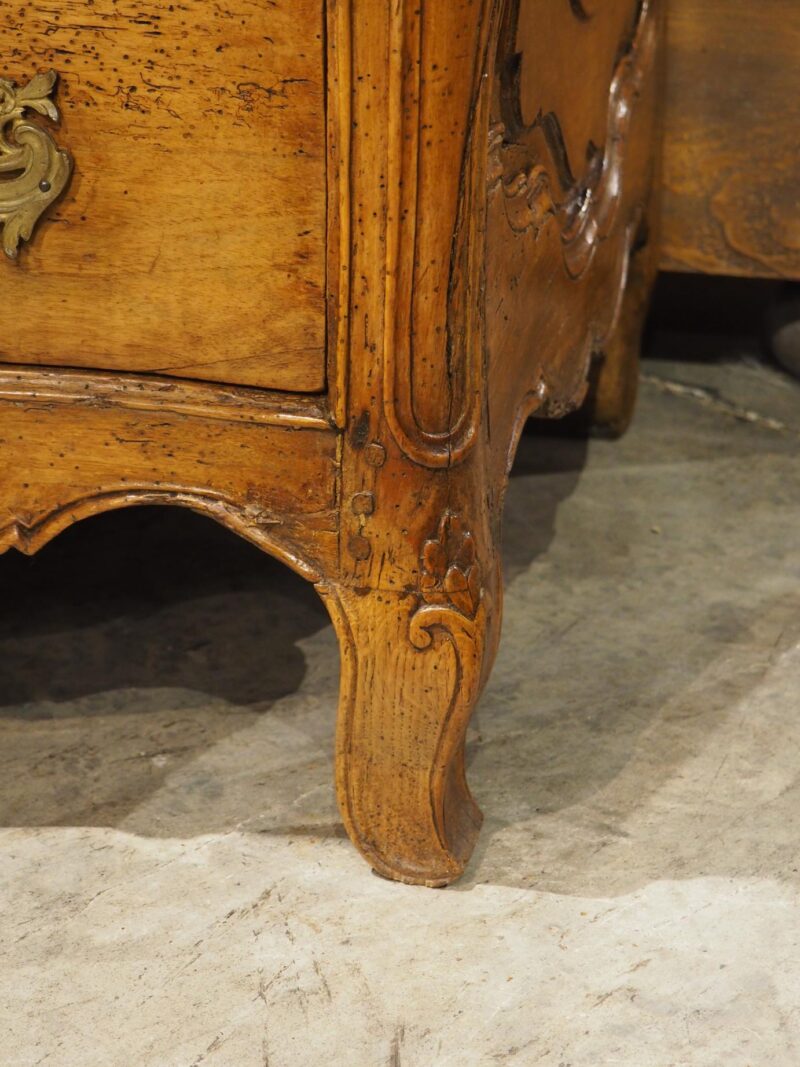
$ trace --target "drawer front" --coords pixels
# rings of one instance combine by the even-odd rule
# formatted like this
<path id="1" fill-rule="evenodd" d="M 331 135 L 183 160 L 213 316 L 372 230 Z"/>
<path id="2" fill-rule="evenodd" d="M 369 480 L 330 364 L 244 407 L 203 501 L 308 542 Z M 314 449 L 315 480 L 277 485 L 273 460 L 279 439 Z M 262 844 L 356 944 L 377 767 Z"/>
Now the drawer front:
<path id="1" fill-rule="evenodd" d="M 47 210 L 14 261 L 0 255 L 0 361 L 141 372 L 304 392 L 320 391 L 325 385 L 325 293 L 326 157 L 323 6 L 318 0 L 274 0 L 270 3 L 144 0 L 66 0 L 58 4 L 0 2 L 1 77 L 22 89 L 35 76 L 53 69 L 60 75 L 51 95 L 61 114 L 60 126 L 29 108 L 24 118 L 48 131 L 57 145 L 73 157 L 73 173 L 64 195 Z M 13 178 L 0 173 L 0 206 Z"/>

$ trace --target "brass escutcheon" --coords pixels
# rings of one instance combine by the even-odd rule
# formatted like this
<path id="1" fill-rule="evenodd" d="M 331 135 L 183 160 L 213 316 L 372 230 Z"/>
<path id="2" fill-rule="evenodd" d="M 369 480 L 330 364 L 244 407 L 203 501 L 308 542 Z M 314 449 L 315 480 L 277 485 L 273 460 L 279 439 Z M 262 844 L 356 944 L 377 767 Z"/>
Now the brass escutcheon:
<path id="1" fill-rule="evenodd" d="M 30 240 L 34 227 L 45 210 L 56 200 L 66 187 L 72 174 L 73 164 L 69 152 L 59 148 L 49 131 L 26 118 L 26 111 L 33 111 L 56 122 L 59 118 L 59 112 L 51 97 L 58 77 L 53 70 L 36 76 L 25 86 L 17 88 L 14 82 L 0 78 L 0 216 L 3 250 L 10 259 L 16 258 L 21 240 Z"/>

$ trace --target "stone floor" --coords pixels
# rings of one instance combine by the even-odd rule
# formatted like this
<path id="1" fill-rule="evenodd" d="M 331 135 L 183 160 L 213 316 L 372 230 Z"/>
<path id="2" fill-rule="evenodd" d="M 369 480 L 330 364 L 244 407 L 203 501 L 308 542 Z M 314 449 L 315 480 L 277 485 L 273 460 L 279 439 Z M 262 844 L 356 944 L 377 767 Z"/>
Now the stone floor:
<path id="1" fill-rule="evenodd" d="M 223 531 L 188 514 L 143 511 L 107 516 L 74 527 L 32 561 L 15 555 L 0 560 L 4 609 L 0 632 L 0 1026 L 3 1067 L 340 1067 L 489 1067 L 496 1064 L 557 1067 L 795 1067 L 800 1061 L 800 386 L 736 350 L 713 362 L 671 362 L 681 343 L 673 338 L 647 366 L 637 423 L 620 443 L 524 437 L 509 494 L 505 538 L 507 594 L 504 642 L 470 740 L 470 779 L 488 818 L 465 880 L 447 892 L 392 885 L 371 875 L 341 832 L 330 780 L 339 655 L 323 609 L 300 580 Z"/>

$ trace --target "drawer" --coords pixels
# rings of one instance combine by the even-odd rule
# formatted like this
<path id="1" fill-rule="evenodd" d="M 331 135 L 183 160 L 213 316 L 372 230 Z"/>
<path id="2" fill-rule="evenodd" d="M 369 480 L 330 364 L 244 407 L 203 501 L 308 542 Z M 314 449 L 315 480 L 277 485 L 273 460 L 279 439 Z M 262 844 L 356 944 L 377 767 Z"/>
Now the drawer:
<path id="1" fill-rule="evenodd" d="M 23 87 L 35 76 L 53 69 L 60 75 L 51 95 L 62 116 L 58 125 L 32 111 L 25 113 L 71 154 L 75 167 L 65 194 L 48 209 L 14 261 L 0 255 L 0 362 L 139 372 L 303 392 L 319 391 L 325 386 L 326 166 L 323 5 L 317 0 L 231 1 L 227 3 L 112 0 L 17 3 L 0 1 L 0 32 L 4 43 L 0 77 Z M 0 212 L 4 186 L 15 178 L 0 174 Z"/>

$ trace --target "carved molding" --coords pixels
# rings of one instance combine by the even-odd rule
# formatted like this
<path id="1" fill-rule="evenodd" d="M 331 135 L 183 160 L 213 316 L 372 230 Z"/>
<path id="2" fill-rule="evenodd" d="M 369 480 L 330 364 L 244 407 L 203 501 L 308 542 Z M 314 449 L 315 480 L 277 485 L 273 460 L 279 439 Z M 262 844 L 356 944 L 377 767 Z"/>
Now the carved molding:
<path id="1" fill-rule="evenodd" d="M 514 234 L 537 233 L 551 222 L 560 230 L 565 268 L 576 281 L 586 274 L 600 245 L 614 229 L 621 200 L 629 124 L 635 101 L 651 63 L 657 35 L 654 0 L 641 0 L 631 37 L 622 53 L 610 85 L 605 147 L 588 146 L 588 163 L 576 177 L 557 115 L 543 114 L 527 127 L 521 113 L 519 77 L 521 58 L 514 54 L 520 0 L 477 0 L 477 11 L 467 19 L 462 7 L 425 0 L 398 0 L 370 17 L 386 19 L 389 69 L 388 115 L 380 120 L 388 126 L 386 255 L 383 338 L 383 413 L 393 438 L 406 456 L 421 466 L 442 469 L 463 461 L 477 441 L 483 413 L 485 346 L 484 272 L 487 192 L 502 194 L 506 218 Z M 428 147 L 453 136 L 453 129 L 463 130 L 461 174 L 455 189 L 443 181 L 441 205 L 434 207 L 430 170 L 437 157 Z M 453 82 L 446 100 L 470 98 L 467 121 L 454 121 L 436 80 L 445 65 Z M 342 93 L 353 41 L 345 41 L 339 19 L 338 86 Z M 591 22 L 595 13 L 589 4 L 572 0 L 569 7 L 578 22 Z M 459 59 L 443 42 L 449 24 L 463 39 Z M 366 3 L 339 1 L 351 21 L 364 17 Z M 499 122 L 490 123 L 496 84 L 499 88 Z M 343 177 L 339 195 L 348 193 L 353 213 L 352 190 Z M 448 63 L 436 63 L 439 48 Z"/>
<path id="2" fill-rule="evenodd" d="M 352 105 L 353 101 L 352 0 L 329 0 L 326 4 L 327 43 L 326 56 L 326 78 L 328 201 L 327 254 L 328 259 L 327 312 L 328 355 L 327 359 L 329 403 L 334 422 L 342 430 L 347 420 L 347 390 L 350 353 L 351 252 L 352 232 L 351 204 L 352 196 L 351 154 L 353 131 Z"/>
<path id="3" fill-rule="evenodd" d="M 316 567 L 299 555 L 287 539 L 280 536 L 282 519 L 253 505 L 239 504 L 214 493 L 197 490 L 188 491 L 178 488 L 126 487 L 102 490 L 33 514 L 22 515 L 0 530 L 0 553 L 14 547 L 28 556 L 34 554 L 75 522 L 108 511 L 136 505 L 159 505 L 182 506 L 209 516 L 286 564 L 304 578 L 316 582 L 320 580 L 320 574 Z"/>
<path id="4" fill-rule="evenodd" d="M 619 207 L 622 201 L 625 165 L 631 119 L 645 78 L 652 68 L 657 40 L 657 22 L 654 0 L 641 0 L 632 36 L 623 50 L 610 85 L 605 147 L 587 146 L 587 164 L 584 176 L 575 178 L 557 115 L 540 113 L 531 125 L 524 125 L 520 95 L 520 65 L 524 58 L 514 53 L 520 0 L 508 0 L 500 35 L 498 120 L 489 131 L 489 191 L 502 191 L 509 227 L 517 234 L 533 231 L 535 237 L 551 218 L 560 229 L 565 267 L 573 279 L 580 279 L 589 268 L 601 243 L 609 236 L 617 222 Z"/>
<path id="5" fill-rule="evenodd" d="M 265 391 L 247 387 L 233 387 L 152 375 L 130 375 L 117 372 L 101 373 L 3 364 L 0 368 L 0 399 L 15 402 L 53 404 L 75 404 L 90 408 L 112 405 L 140 411 L 166 411 L 212 419 L 311 429 L 331 429 L 331 418 L 324 403 L 315 397 Z"/>
<path id="6" fill-rule="evenodd" d="M 489 120 L 491 68 L 494 58 L 501 0 L 481 0 L 470 19 L 443 5 L 424 0 L 398 0 L 390 5 L 390 47 L 388 215 L 384 349 L 384 409 L 394 438 L 407 456 L 424 467 L 443 468 L 462 461 L 476 441 L 481 415 L 484 328 L 483 287 L 487 165 L 485 138 Z M 448 17 L 464 36 L 462 68 L 450 74 L 470 84 L 459 84 L 450 98 L 469 95 L 469 116 L 463 127 L 462 171 L 452 199 L 435 212 L 429 191 L 425 200 L 422 191 L 427 144 L 446 139 L 451 143 L 450 117 L 433 87 L 437 77 L 436 48 L 442 52 L 442 67 L 458 64 L 449 42 L 442 39 Z M 432 399 L 418 382 L 428 364 L 446 370 L 444 395 Z M 437 426 L 425 425 L 419 410 L 423 400 L 428 411 L 438 402 Z"/>
<path id="7" fill-rule="evenodd" d="M 605 150 L 597 159 L 594 169 L 581 193 L 580 205 L 562 234 L 565 262 L 572 277 L 579 277 L 590 265 L 600 242 L 606 238 L 616 224 L 619 206 L 622 201 L 625 165 L 632 115 L 645 78 L 652 68 L 657 40 L 657 26 L 653 0 L 642 0 L 632 40 L 620 59 L 611 84 Z"/>

